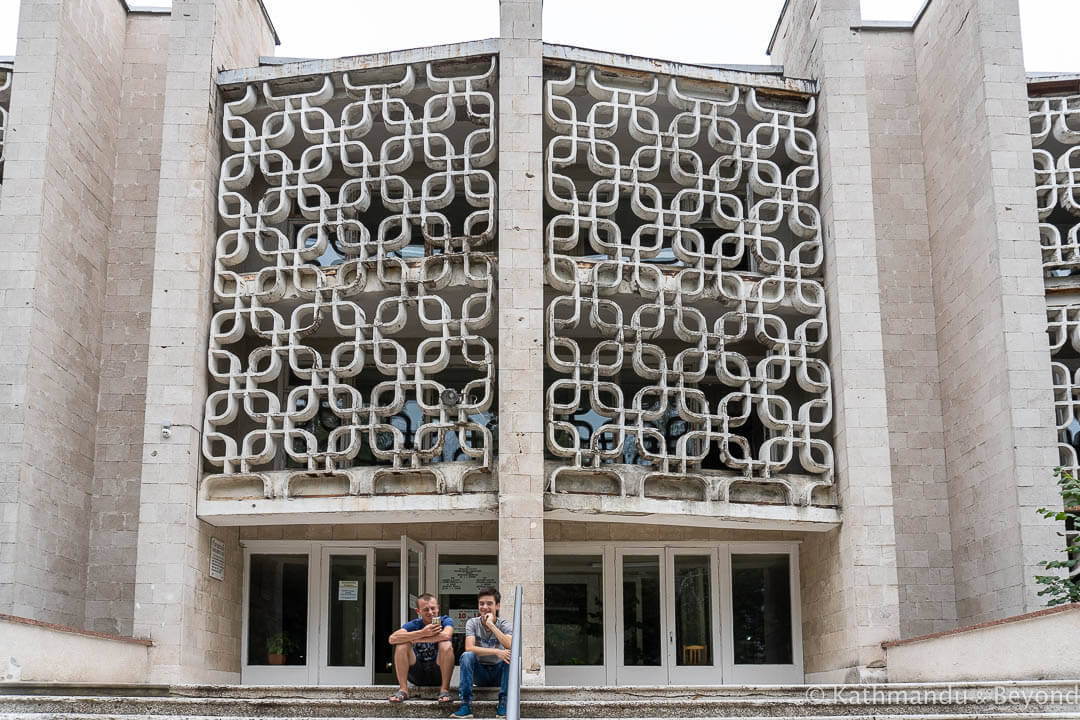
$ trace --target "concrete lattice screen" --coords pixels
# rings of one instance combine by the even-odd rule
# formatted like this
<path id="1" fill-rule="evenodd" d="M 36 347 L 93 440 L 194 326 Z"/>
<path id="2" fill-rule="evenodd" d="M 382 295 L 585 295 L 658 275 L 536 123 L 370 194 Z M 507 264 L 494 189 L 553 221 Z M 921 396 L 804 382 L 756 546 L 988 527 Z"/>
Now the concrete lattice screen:
<path id="1" fill-rule="evenodd" d="M 443 63 L 425 63 L 249 84 L 226 101 L 218 212 L 223 230 L 217 241 L 209 367 L 213 382 L 206 404 L 203 447 L 206 463 L 221 469 L 203 484 L 211 497 L 241 496 L 255 489 L 267 498 L 300 494 L 303 483 L 315 494 L 366 494 L 382 490 L 432 492 L 493 489 L 494 359 L 496 304 L 496 59 L 488 56 Z"/>
<path id="2" fill-rule="evenodd" d="M 549 491 L 619 494 L 694 501 L 754 500 L 800 505 L 830 502 L 833 477 L 831 377 L 824 355 L 827 332 L 816 137 L 813 132 L 814 98 L 639 72 L 621 73 L 580 63 L 552 63 L 545 69 L 545 210 L 547 361 L 546 397 Z"/>
<path id="3" fill-rule="evenodd" d="M 1080 349 L 1080 300 L 1078 296 L 1080 272 L 1080 95 L 1031 97 L 1029 103 L 1040 232 L 1047 297 L 1055 408 L 1061 465 L 1075 473 L 1080 472 Z"/>
<path id="4" fill-rule="evenodd" d="M 12 73 L 10 67 L 0 66 L 0 183 L 3 179 L 4 157 L 4 146 L 5 134 L 8 123 L 8 111 L 10 99 L 10 92 Z"/>

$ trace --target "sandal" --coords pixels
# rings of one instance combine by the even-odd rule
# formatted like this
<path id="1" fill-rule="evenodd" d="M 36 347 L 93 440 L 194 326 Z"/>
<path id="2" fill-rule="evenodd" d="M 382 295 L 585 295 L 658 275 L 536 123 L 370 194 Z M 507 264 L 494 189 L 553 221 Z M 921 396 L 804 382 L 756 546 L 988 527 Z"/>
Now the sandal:
<path id="1" fill-rule="evenodd" d="M 389 697 L 388 700 L 390 703 L 399 704 L 404 702 L 408 700 L 409 696 L 407 692 L 399 690 Z"/>
<path id="2" fill-rule="evenodd" d="M 437 700 L 438 704 L 443 705 L 451 703 L 452 699 L 449 691 L 441 691 L 438 696 Z"/>

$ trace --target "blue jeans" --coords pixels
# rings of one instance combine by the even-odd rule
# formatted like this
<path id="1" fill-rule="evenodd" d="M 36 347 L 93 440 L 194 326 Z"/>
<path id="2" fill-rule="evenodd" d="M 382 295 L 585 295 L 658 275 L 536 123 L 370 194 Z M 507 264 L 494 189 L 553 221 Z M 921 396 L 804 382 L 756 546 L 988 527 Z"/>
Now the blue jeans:
<path id="1" fill-rule="evenodd" d="M 509 665 L 501 660 L 492 664 L 478 662 L 477 656 L 472 652 L 467 651 L 462 654 L 459 661 L 460 668 L 459 691 L 462 704 L 471 704 L 474 681 L 476 686 L 487 687 L 500 686 L 499 702 L 503 703 L 506 699 L 509 673 Z"/>

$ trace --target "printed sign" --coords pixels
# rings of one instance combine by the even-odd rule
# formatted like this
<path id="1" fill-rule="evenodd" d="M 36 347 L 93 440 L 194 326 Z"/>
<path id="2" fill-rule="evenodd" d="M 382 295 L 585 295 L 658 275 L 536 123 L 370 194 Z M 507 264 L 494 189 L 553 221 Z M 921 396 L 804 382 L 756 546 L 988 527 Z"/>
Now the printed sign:
<path id="1" fill-rule="evenodd" d="M 498 576 L 498 566 L 494 564 L 487 565 L 457 564 L 439 565 L 439 595 L 475 595 L 481 587 L 497 586 Z"/>
<path id="2" fill-rule="evenodd" d="M 465 631 L 465 627 L 468 620 L 478 615 L 478 610 L 475 606 L 468 608 L 454 608 L 447 611 L 446 614 L 453 619 L 455 624 L 454 631 L 457 634 L 463 634 Z"/>
<path id="3" fill-rule="evenodd" d="M 223 541 L 217 538 L 211 538 L 210 550 L 209 573 L 211 579 L 224 580 L 225 566 L 225 545 Z"/>
<path id="4" fill-rule="evenodd" d="M 339 580 L 337 598 L 340 601 L 356 601 L 358 598 L 359 584 L 359 580 Z"/>

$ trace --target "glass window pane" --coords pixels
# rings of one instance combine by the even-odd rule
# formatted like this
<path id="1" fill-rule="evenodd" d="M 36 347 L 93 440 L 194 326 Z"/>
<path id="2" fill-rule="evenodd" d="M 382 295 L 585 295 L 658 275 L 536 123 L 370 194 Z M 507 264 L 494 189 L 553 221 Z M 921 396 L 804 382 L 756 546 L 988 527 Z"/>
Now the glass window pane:
<path id="1" fill-rule="evenodd" d="M 411 548 L 407 550 L 407 577 L 408 595 L 406 607 L 411 608 L 415 608 L 417 604 L 417 598 L 421 594 L 420 585 L 420 554 Z"/>
<path id="2" fill-rule="evenodd" d="M 545 660 L 548 665 L 603 665 L 603 567 L 602 556 L 580 556 L 550 555 L 545 557 Z"/>
<path id="3" fill-rule="evenodd" d="M 354 555 L 331 555 L 329 560 L 328 637 L 328 666 L 361 666 L 365 664 L 366 637 L 366 557 Z"/>
<path id="4" fill-rule="evenodd" d="M 251 555 L 250 560 L 249 598 L 248 665 L 305 665 L 307 641 L 308 555 Z"/>
<path id="5" fill-rule="evenodd" d="M 629 666 L 661 666 L 660 619 L 660 564 L 658 556 L 627 556 L 622 559 L 622 615 L 624 642 L 624 665 Z"/>
<path id="6" fill-rule="evenodd" d="M 676 555 L 674 559 L 675 625 L 677 648 L 676 663 L 681 666 L 713 666 L 711 579 L 711 558 L 707 556 Z"/>
<path id="7" fill-rule="evenodd" d="M 749 555 L 732 555 L 732 596 L 734 659 L 735 664 L 792 664 L 791 605 L 790 601 L 789 556 L 785 554 L 753 554 Z"/>

